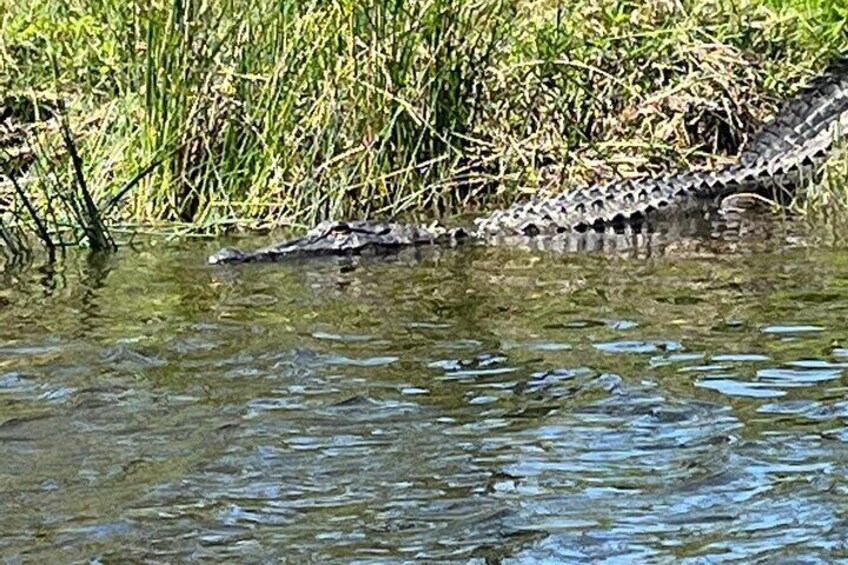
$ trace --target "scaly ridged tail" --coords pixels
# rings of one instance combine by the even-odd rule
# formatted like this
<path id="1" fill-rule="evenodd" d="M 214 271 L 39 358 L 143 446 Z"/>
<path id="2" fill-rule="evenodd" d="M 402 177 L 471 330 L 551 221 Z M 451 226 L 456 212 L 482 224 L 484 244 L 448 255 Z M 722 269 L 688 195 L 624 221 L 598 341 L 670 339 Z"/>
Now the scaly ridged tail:
<path id="1" fill-rule="evenodd" d="M 558 233 L 574 231 L 599 230 L 640 220 L 652 211 L 691 199 L 716 198 L 743 191 L 765 192 L 776 189 L 785 191 L 793 187 L 823 161 L 827 152 L 848 127 L 848 62 L 840 59 L 785 104 L 777 115 L 763 126 L 740 157 L 738 163 L 714 172 L 688 172 L 651 179 L 624 180 L 572 190 L 554 197 L 539 198 L 498 211 L 477 222 L 480 235 Z"/>

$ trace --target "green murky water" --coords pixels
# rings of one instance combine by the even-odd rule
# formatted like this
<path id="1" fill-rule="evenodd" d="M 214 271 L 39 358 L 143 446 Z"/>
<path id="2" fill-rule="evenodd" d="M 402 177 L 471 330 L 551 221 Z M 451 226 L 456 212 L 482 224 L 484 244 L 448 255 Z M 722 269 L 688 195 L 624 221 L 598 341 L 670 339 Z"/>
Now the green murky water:
<path id="1" fill-rule="evenodd" d="M 54 270 L 34 267 L 4 274 L 0 300 L 0 553 L 7 562 L 175 562 L 192 561 L 388 563 L 419 562 L 498 563 L 681 563 L 766 562 L 827 563 L 848 559 L 848 250 L 784 237 L 766 244 L 634 254 L 555 254 L 507 248 L 464 248 L 365 264 L 324 261 L 220 269 L 203 265 L 214 245 L 144 248 L 99 261 L 73 257 Z"/>

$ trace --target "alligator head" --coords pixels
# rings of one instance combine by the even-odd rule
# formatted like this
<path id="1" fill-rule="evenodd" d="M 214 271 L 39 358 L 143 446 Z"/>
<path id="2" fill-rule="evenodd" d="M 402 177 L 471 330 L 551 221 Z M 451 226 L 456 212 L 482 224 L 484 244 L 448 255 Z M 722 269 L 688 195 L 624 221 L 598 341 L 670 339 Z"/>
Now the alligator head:
<path id="1" fill-rule="evenodd" d="M 209 264 L 267 261 L 277 261 L 289 258 L 328 255 L 339 255 L 360 254 L 368 250 L 393 249 L 418 245 L 437 243 L 446 239 L 458 239 L 468 235 L 462 230 L 447 230 L 441 227 L 427 227 L 404 224 L 363 221 L 344 222 L 328 221 L 318 225 L 301 238 L 289 240 L 248 253 L 231 248 L 225 248 L 210 256 L 208 260 Z"/>

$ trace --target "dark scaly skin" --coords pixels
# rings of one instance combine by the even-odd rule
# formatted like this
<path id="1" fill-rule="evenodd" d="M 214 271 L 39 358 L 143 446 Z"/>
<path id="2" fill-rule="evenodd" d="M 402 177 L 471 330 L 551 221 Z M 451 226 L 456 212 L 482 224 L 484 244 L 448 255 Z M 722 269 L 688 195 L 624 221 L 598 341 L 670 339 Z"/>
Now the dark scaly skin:
<path id="1" fill-rule="evenodd" d="M 754 192 L 770 194 L 791 193 L 801 179 L 809 178 L 824 160 L 837 139 L 848 130 L 848 60 L 839 60 L 784 105 L 780 112 L 763 126 L 736 163 L 716 171 L 702 172 L 686 172 L 654 178 L 618 181 L 574 189 L 560 195 L 535 198 L 528 202 L 513 205 L 476 221 L 476 229 L 470 231 L 359 220 L 352 222 L 324 222 L 302 237 L 248 253 L 232 249 L 223 249 L 209 258 L 211 264 L 280 260 L 291 257 L 355 254 L 420 245 L 429 245 L 471 237 L 483 240 L 592 231 L 619 230 L 642 222 L 655 211 L 699 201 L 720 199 L 738 192 Z"/>
<path id="2" fill-rule="evenodd" d="M 797 184 L 798 180 L 811 174 L 817 165 L 823 161 L 834 142 L 848 127 L 848 66 L 840 60 L 788 102 L 775 117 L 764 125 L 735 164 L 714 172 L 688 172 L 652 179 L 624 180 L 570 191 L 554 197 L 538 199 L 495 212 L 487 218 L 478 221 L 479 230 L 488 234 L 507 232 L 527 234 L 585 231 L 640 220 L 653 211 L 687 199 L 716 199 L 744 191 L 770 193 L 774 188 L 787 189 Z"/>
<path id="3" fill-rule="evenodd" d="M 740 159 L 741 163 L 748 165 L 763 159 L 773 159 L 782 155 L 791 155 L 795 149 L 814 137 L 827 127 L 848 108 L 848 97 L 846 91 L 846 76 L 848 76 L 848 60 L 839 60 L 831 65 L 823 75 L 815 79 L 784 104 L 780 112 L 765 124 L 751 141 Z"/>

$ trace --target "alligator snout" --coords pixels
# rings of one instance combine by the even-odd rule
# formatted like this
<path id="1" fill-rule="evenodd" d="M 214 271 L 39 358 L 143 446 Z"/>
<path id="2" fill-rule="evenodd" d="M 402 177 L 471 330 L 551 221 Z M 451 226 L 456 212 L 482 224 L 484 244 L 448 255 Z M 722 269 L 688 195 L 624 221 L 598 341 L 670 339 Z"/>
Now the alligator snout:
<path id="1" fill-rule="evenodd" d="M 246 254 L 238 249 L 232 248 L 224 248 L 209 256 L 208 263 L 213 265 L 237 262 L 244 262 L 246 258 Z"/>

